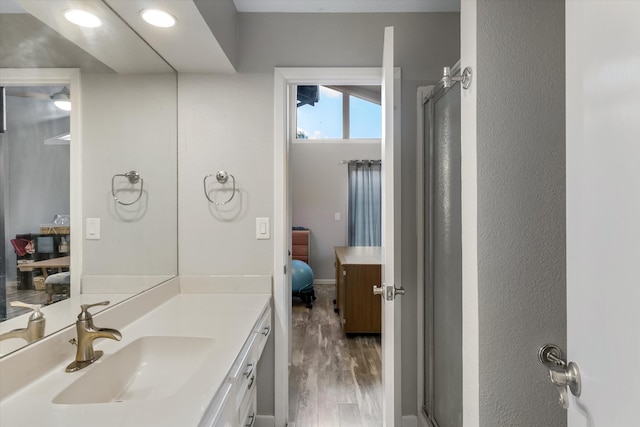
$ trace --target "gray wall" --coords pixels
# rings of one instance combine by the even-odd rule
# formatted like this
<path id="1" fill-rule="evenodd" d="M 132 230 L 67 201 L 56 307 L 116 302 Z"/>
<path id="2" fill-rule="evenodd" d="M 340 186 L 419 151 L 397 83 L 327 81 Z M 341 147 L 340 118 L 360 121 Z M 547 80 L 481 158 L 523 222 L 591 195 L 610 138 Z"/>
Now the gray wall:
<path id="1" fill-rule="evenodd" d="M 218 0 L 214 1 L 206 0 L 195 0 L 194 2 L 214 36 L 216 40 L 220 45 L 232 65 L 237 69 L 238 53 L 238 13 L 232 0 Z"/>
<path id="2" fill-rule="evenodd" d="M 69 178 L 70 156 L 69 145 L 44 145 L 45 139 L 69 132 L 69 114 L 58 109 L 50 101 L 26 97 L 7 96 L 7 132 L 1 137 L 5 148 L 2 152 L 5 156 L 6 174 L 2 183 L 5 194 L 4 218 L 5 222 L 5 239 L 2 243 L 5 247 L 7 281 L 16 281 L 16 256 L 10 241 L 16 234 L 29 233 L 39 233 L 41 224 L 50 224 L 56 214 L 70 214 L 69 195 L 70 182 Z M 7 91 L 28 92 L 29 88 L 14 87 Z"/>
<path id="3" fill-rule="evenodd" d="M 311 231 L 310 254 L 309 262 L 316 280 L 335 280 L 334 255 L 334 246 L 347 246 L 348 214 L 347 210 L 348 192 L 348 165 L 338 163 L 342 160 L 361 159 L 381 159 L 380 143 L 353 142 L 349 143 L 302 142 L 290 145 L 290 177 L 293 226 L 307 226 Z M 341 218 L 338 222 L 334 218 L 334 213 L 340 213 Z"/>
<path id="4" fill-rule="evenodd" d="M 165 275 L 172 276 L 177 274 L 177 170 L 177 83 L 175 74 L 124 75 L 118 74 L 83 74 L 82 79 L 82 178 L 82 202 L 84 218 L 101 218 L 101 240 L 85 240 L 83 246 L 83 275 Z M 116 174 L 123 174 L 131 170 L 137 170 L 145 182 L 142 199 L 130 206 L 119 205 L 113 199 L 111 192 L 112 177 Z M 137 195 L 138 184 L 132 193 L 118 193 L 123 201 L 133 201 Z M 115 188 L 126 188 L 127 184 L 119 177 Z"/>
<path id="5" fill-rule="evenodd" d="M 231 76 L 181 74 L 179 94 L 180 129 L 179 206 L 180 274 L 273 274 L 273 242 L 255 239 L 255 217 L 273 215 L 273 67 L 382 66 L 383 27 L 395 26 L 395 62 L 402 70 L 402 166 L 400 170 L 402 190 L 402 284 L 407 290 L 402 316 L 403 406 L 403 414 L 417 414 L 417 367 L 416 228 L 416 90 L 418 86 L 434 83 L 440 79 L 443 66 L 455 64 L 460 54 L 459 13 L 409 14 L 262 14 L 240 13 L 239 74 Z M 241 188 L 242 206 L 230 205 L 231 211 L 222 216 L 220 210 L 209 209 L 202 193 L 202 176 L 223 168 L 235 174 Z"/>
<path id="6" fill-rule="evenodd" d="M 557 404 L 558 394 L 537 358 L 538 347 L 550 341 L 566 349 L 565 288 L 565 199 L 564 2 L 535 0 L 505 1 L 490 0 L 477 2 L 477 78 L 478 108 L 477 113 L 478 253 L 480 426 L 561 426 L 566 424 L 566 412 Z"/>

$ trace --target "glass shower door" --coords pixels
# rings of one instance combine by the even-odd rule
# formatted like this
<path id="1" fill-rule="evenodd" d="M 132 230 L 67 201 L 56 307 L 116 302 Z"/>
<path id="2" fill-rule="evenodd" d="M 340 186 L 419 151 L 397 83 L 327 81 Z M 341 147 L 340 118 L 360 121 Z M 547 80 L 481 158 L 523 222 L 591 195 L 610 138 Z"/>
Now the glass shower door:
<path id="1" fill-rule="evenodd" d="M 425 368 L 424 413 L 434 426 L 441 427 L 462 427 L 462 256 L 461 233 L 461 165 L 460 139 L 461 127 L 460 115 L 461 101 L 460 84 L 456 83 L 453 87 L 438 90 L 424 105 L 425 141 L 424 159 L 425 177 L 425 231 L 425 293 Z"/>

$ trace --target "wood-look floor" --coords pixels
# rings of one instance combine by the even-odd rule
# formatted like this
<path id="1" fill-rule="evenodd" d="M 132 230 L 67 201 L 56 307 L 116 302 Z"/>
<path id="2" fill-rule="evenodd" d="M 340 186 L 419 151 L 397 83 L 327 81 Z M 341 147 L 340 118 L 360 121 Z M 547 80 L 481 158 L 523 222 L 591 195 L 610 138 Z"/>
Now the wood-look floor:
<path id="1" fill-rule="evenodd" d="M 333 312 L 333 303 L 335 290 L 334 285 L 313 285 L 317 298 L 312 309 L 308 309 L 303 302 L 294 297 L 292 312 L 293 334 L 289 389 L 290 427 L 313 427 L 382 426 L 381 346 L 380 335 L 345 335 L 340 327 L 338 315 Z"/>
<path id="2" fill-rule="evenodd" d="M 30 304 L 34 304 L 47 305 L 47 296 L 45 290 L 21 290 L 17 289 L 17 282 L 6 282 L 6 300 L 7 308 L 6 306 L 7 320 L 22 314 L 28 313 L 32 310 L 26 308 L 18 307 L 12 307 L 9 303 L 13 301 L 18 301 Z M 65 299 L 66 297 L 59 295 L 54 295 L 53 303 L 61 299 Z"/>

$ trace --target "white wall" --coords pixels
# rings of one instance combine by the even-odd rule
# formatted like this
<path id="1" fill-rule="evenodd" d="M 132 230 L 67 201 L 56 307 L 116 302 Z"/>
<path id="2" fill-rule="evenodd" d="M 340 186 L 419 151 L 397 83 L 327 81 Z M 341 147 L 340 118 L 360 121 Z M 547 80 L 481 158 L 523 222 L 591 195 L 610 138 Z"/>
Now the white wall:
<path id="1" fill-rule="evenodd" d="M 339 163 L 343 160 L 362 159 L 381 159 L 380 143 L 365 143 L 361 142 L 341 143 L 315 142 L 307 141 L 290 145 L 290 177 L 293 226 L 305 226 L 311 230 L 310 265 L 314 273 L 315 280 L 335 280 L 334 256 L 334 246 L 347 246 L 348 236 L 348 165 Z M 340 221 L 335 220 L 335 213 L 340 213 Z"/>
<path id="2" fill-rule="evenodd" d="M 83 250 L 83 275 L 177 275 L 177 186 L 176 179 L 177 149 L 176 76 L 171 74 L 137 75 L 83 74 L 82 79 L 82 133 L 82 201 L 84 218 L 101 218 L 101 240 L 85 240 Z M 129 207 L 116 204 L 111 195 L 111 182 L 113 175 L 126 173 L 131 170 L 137 170 L 144 180 L 144 192 L 141 200 Z M 134 200 L 135 194 L 121 197 L 127 200 Z"/>

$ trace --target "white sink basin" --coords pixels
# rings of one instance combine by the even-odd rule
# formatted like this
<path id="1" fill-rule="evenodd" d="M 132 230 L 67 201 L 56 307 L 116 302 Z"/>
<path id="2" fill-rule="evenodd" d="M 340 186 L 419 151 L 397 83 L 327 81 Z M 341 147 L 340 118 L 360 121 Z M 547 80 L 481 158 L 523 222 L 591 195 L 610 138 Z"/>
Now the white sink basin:
<path id="1" fill-rule="evenodd" d="M 81 404 L 119 402 L 134 400 L 151 400 L 168 398 L 176 394 L 185 383 L 195 374 L 215 348 L 215 340 L 210 338 L 177 337 L 171 336 L 149 336 L 137 339 L 113 354 L 85 368 L 86 372 L 53 399 L 53 404 Z"/>

